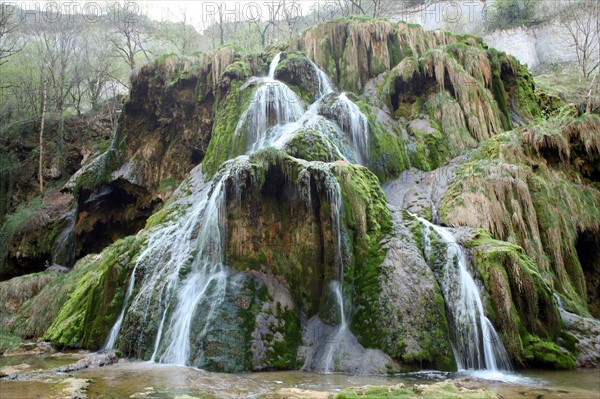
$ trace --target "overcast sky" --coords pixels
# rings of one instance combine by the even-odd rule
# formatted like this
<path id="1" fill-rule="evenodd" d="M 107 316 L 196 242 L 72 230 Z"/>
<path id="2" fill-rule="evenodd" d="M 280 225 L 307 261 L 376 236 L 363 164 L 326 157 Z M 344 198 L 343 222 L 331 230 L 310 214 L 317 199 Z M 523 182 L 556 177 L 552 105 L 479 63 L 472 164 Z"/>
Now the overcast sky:
<path id="1" fill-rule="evenodd" d="M 105 8 L 110 4 L 119 3 L 121 8 L 126 12 L 141 12 L 157 20 L 167 20 L 175 22 L 181 21 L 186 14 L 187 22 L 200 29 L 210 23 L 219 4 L 224 4 L 226 12 L 230 20 L 234 18 L 244 20 L 260 17 L 264 20 L 272 9 L 273 0 L 258 0 L 254 1 L 240 0 L 201 1 L 185 0 L 166 1 L 148 0 L 141 0 L 136 2 L 120 1 L 116 2 L 98 1 L 72 1 L 68 0 L 56 1 L 41 0 L 37 1 L 12 1 L 0 0 L 3 3 L 12 3 L 29 10 L 55 11 L 59 10 L 63 13 L 79 13 L 83 11 L 87 13 L 93 13 Z M 288 10 L 292 10 L 294 13 L 306 15 L 316 8 L 325 4 L 328 0 L 288 0 L 287 4 Z"/>

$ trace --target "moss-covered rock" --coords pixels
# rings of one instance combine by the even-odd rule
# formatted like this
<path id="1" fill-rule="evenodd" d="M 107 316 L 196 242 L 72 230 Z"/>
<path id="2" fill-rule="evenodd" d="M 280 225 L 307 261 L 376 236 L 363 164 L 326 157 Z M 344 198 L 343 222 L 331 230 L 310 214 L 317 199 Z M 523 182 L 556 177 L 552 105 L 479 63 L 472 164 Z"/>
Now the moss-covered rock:
<path id="1" fill-rule="evenodd" d="M 411 232 L 417 222 L 410 217 L 402 218 L 402 212 L 397 210 L 393 212 L 394 218 L 394 230 L 384 245 L 387 252 L 386 257 L 381 267 L 381 278 L 382 292 L 377 307 L 379 311 L 378 327 L 385 331 L 381 349 L 399 361 L 403 371 L 419 370 L 423 368 L 434 368 L 440 370 L 455 371 L 456 366 L 450 341 L 450 334 L 446 316 L 445 303 L 439 286 L 432 271 L 423 256 L 423 252 Z"/>
<path id="2" fill-rule="evenodd" d="M 525 343 L 527 337 L 534 336 L 550 341 L 557 339 L 563 327 L 560 315 L 551 290 L 545 282 L 536 266 L 519 246 L 500 241 L 494 240 L 485 232 L 480 230 L 466 246 L 471 248 L 475 267 L 482 279 L 487 291 L 487 308 L 491 318 L 509 354 L 515 363 L 522 365 L 527 363 Z"/>
<path id="3" fill-rule="evenodd" d="M 130 272 L 129 268 L 141 242 L 134 237 L 129 237 L 114 244 L 99 255 L 93 255 L 81 260 L 76 268 L 85 269 L 85 273 L 71 275 L 71 283 L 74 287 L 51 325 L 45 333 L 43 338 L 61 347 L 69 347 L 99 349 L 104 342 L 121 309 L 125 294 L 127 278 Z"/>
<path id="4" fill-rule="evenodd" d="M 250 156 L 251 168 L 236 183 L 240 194 L 232 195 L 228 209 L 228 264 L 240 270 L 265 268 L 271 273 L 282 276 L 289 285 L 295 302 L 310 316 L 318 313 L 327 320 L 329 311 L 328 288 L 330 280 L 341 278 L 338 269 L 343 264 L 345 284 L 344 292 L 351 301 L 362 304 L 354 318 L 357 330 L 373 328 L 374 302 L 378 296 L 379 265 L 383 259 L 379 241 L 390 226 L 388 210 L 377 180 L 368 170 L 342 162 L 331 164 L 299 161 L 275 150 L 266 150 Z M 369 332 L 364 332 L 358 339 L 367 343 L 373 338 Z M 336 209 L 343 202 L 342 209 Z M 241 209 L 236 204 L 243 204 Z"/>
<path id="5" fill-rule="evenodd" d="M 329 138 L 325 137 L 317 131 L 312 129 L 308 129 L 299 131 L 286 145 L 285 148 L 286 152 L 293 157 L 309 161 L 333 162 L 342 159 L 335 146 Z"/>
<path id="6" fill-rule="evenodd" d="M 593 165 L 598 154 L 596 124 L 594 118 L 587 120 L 575 120 L 549 121 L 514 132 L 494 137 L 482 145 L 469 162 L 461 166 L 440 207 L 440 220 L 452 225 L 465 225 L 484 228 L 496 238 L 521 245 L 531 257 L 544 281 L 555 291 L 566 296 L 565 305 L 573 311 L 586 313 L 585 279 L 576 245 L 581 234 L 594 235 L 598 230 L 600 216 L 597 205 L 600 200 L 600 191 L 590 179 L 596 178 Z"/>
<path id="7" fill-rule="evenodd" d="M 239 122 L 252 97 L 253 88 L 244 86 L 242 81 L 237 80 L 230 83 L 229 89 L 217 108 L 211 140 L 207 150 L 207 155 L 203 162 L 203 170 L 208 176 L 212 176 L 223 162 L 236 156 L 246 152 L 248 144 L 248 136 L 238 129 Z M 239 130 L 240 134 L 236 134 Z"/>
<path id="8" fill-rule="evenodd" d="M 319 85 L 319 77 L 311 60 L 307 58 L 304 54 L 297 52 L 287 52 L 282 54 L 280 62 L 275 71 L 275 79 L 279 80 L 286 83 L 290 87 L 305 101 L 309 103 L 317 100 L 322 89 Z"/>
<path id="9" fill-rule="evenodd" d="M 559 348 L 555 343 L 542 340 L 537 337 L 531 336 L 526 336 L 524 340 L 524 347 L 523 356 L 530 366 L 537 367 L 546 367 L 561 370 L 566 370 L 576 368 L 575 356 L 564 349 Z"/>
<path id="10" fill-rule="evenodd" d="M 394 122 L 382 117 L 383 111 L 373 106 L 351 93 L 344 93 L 348 100 L 356 105 L 356 110 L 364 116 L 366 133 L 369 139 L 364 149 L 355 143 L 342 143 L 342 145 L 355 145 L 351 155 L 359 160 L 377 176 L 382 183 L 397 176 L 403 171 L 410 167 L 409 153 L 405 147 L 404 139 L 398 126 Z M 360 120 L 352 120 L 347 107 L 340 104 L 340 96 L 333 94 L 325 98 L 318 113 L 335 122 L 344 130 L 348 140 L 352 140 L 350 128 L 354 123 L 360 124 Z"/>

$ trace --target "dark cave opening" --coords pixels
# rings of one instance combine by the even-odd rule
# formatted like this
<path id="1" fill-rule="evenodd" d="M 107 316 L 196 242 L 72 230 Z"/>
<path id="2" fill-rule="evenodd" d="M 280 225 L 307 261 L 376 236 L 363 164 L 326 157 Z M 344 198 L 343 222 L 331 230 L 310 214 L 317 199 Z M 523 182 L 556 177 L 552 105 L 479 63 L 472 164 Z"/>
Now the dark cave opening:
<path id="1" fill-rule="evenodd" d="M 77 218 L 75 229 L 76 236 L 75 251 L 77 259 L 91 253 L 98 253 L 119 239 L 136 233 L 143 229 L 147 219 L 160 204 L 161 200 L 143 201 L 144 195 L 124 186 L 118 182 L 100 186 L 92 191 L 82 190 L 78 203 Z"/>
<path id="2" fill-rule="evenodd" d="M 586 284 L 588 309 L 593 317 L 600 318 L 600 232 L 587 230 L 579 234 L 576 244 L 576 251 L 583 271 Z"/>

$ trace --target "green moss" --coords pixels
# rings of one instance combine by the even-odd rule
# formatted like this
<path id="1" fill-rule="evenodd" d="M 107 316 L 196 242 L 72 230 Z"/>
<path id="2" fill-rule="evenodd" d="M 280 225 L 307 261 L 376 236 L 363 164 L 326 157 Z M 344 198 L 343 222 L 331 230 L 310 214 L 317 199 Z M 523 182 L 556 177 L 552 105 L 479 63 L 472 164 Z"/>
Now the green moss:
<path id="1" fill-rule="evenodd" d="M 542 340 L 537 337 L 531 336 L 527 336 L 524 340 L 524 351 L 523 356 L 530 366 L 547 367 L 563 370 L 574 369 L 576 366 L 575 357 L 571 354 L 559 348 L 555 343 Z"/>
<path id="2" fill-rule="evenodd" d="M 154 213 L 148 218 L 146 222 L 145 229 L 148 230 L 156 226 L 172 221 L 176 221 L 181 215 L 185 206 L 178 204 L 168 204 L 158 211 Z"/>
<path id="3" fill-rule="evenodd" d="M 466 245 L 474 250 L 474 265 L 482 279 L 489 295 L 488 308 L 492 322 L 497 327 L 509 354 L 514 361 L 520 364 L 527 360 L 523 347 L 523 339 L 531 334 L 547 339 L 555 339 L 562 331 L 562 322 L 553 298 L 553 292 L 546 284 L 532 260 L 527 256 L 522 248 L 516 245 L 492 239 L 486 232 L 479 230 L 475 238 Z"/>
<path id="4" fill-rule="evenodd" d="M 535 94 L 535 84 L 533 78 L 526 65 L 519 64 L 515 58 L 502 53 L 494 52 L 490 52 L 493 61 L 492 64 L 494 74 L 500 73 L 503 84 L 506 94 L 506 104 L 513 101 L 516 111 L 520 117 L 527 121 L 531 121 L 542 116 L 542 114 L 538 97 Z M 499 87 L 497 89 L 498 93 L 494 93 L 501 109 L 504 107 L 503 102 L 504 96 Z"/>
<path id="5" fill-rule="evenodd" d="M 7 350 L 17 348 L 21 343 L 21 338 L 18 336 L 3 328 L 0 328 L 0 355 Z"/>
<path id="6" fill-rule="evenodd" d="M 297 355 L 299 346 L 301 345 L 302 341 L 300 320 L 296 311 L 289 309 L 283 309 L 278 302 L 274 317 L 280 322 L 279 327 L 271 332 L 275 335 L 279 335 L 283 338 L 273 340 L 273 345 L 267 353 L 266 365 L 269 369 L 282 370 L 291 370 L 301 366 Z"/>
<path id="7" fill-rule="evenodd" d="M 391 216 L 385 196 L 381 190 L 378 179 L 367 169 L 347 164 L 336 164 L 336 168 L 333 169 L 339 180 L 343 195 L 343 207 L 342 222 L 354 244 L 353 263 L 345 266 L 344 283 L 344 293 L 355 306 L 351 315 L 350 327 L 352 331 L 362 344 L 367 347 L 380 347 L 384 341 L 383 332 L 379 325 L 378 312 L 378 300 L 381 292 L 380 267 L 386 254 L 380 243 L 385 234 L 389 233 L 391 229 Z"/>
<path id="8" fill-rule="evenodd" d="M 241 89 L 243 82 L 236 80 L 231 83 L 227 96 L 216 104 L 216 112 L 211 139 L 203 163 L 203 171 L 208 177 L 212 177 L 222 163 L 227 160 L 233 158 L 246 152 L 247 148 L 248 138 L 243 128 L 238 133 L 236 130 L 242 114 L 249 104 L 253 90 L 249 88 Z"/>
<path id="9" fill-rule="evenodd" d="M 100 155 L 81 170 L 81 174 L 76 178 L 73 192 L 78 192 L 83 189 L 91 189 L 109 181 L 111 177 L 112 170 L 110 161 L 115 155 L 112 145 L 109 149 Z"/>
<path id="10" fill-rule="evenodd" d="M 172 192 L 177 188 L 178 184 L 177 180 L 174 177 L 170 176 L 161 181 L 159 187 L 159 193 L 167 193 Z"/>
<path id="11" fill-rule="evenodd" d="M 130 270 L 124 265 L 129 265 L 140 243 L 135 237 L 130 237 L 119 241 L 109 247 L 98 256 L 84 258 L 76 268 L 84 269 L 85 273 L 68 276 L 69 285 L 75 288 L 69 294 L 68 300 L 64 303 L 55 319 L 44 335 L 44 338 L 61 347 L 81 347 L 93 349 L 99 349 L 116 319 L 121 308 L 125 293 L 125 283 Z"/>
<path id="12" fill-rule="evenodd" d="M 236 61 L 231 64 L 227 66 L 227 67 L 220 78 L 227 77 L 232 80 L 236 80 L 243 81 L 252 76 L 252 72 L 247 62 L 243 61 Z"/>
<path id="13" fill-rule="evenodd" d="M 296 52 L 286 52 L 282 54 L 282 58 L 275 71 L 275 77 L 280 80 L 286 83 L 301 99 L 307 103 L 313 103 L 319 96 L 319 79 L 313 66 L 312 62 L 308 59 L 304 53 Z"/>
<path id="14" fill-rule="evenodd" d="M 370 386 L 355 388 L 348 388 L 335 396 L 336 399 L 357 399 L 361 398 L 380 399 L 418 398 L 429 399 L 457 399 L 462 398 L 485 399 L 497 399 L 498 395 L 493 392 L 476 389 L 471 390 L 457 387 L 450 383 L 438 383 L 425 386 L 421 385 L 411 389 L 404 388 L 404 384 L 393 386 Z"/>
<path id="15" fill-rule="evenodd" d="M 496 136 L 484 142 L 467 163 L 460 166 L 439 209 L 440 219 L 450 224 L 466 224 L 487 229 L 496 238 L 517 243 L 529 254 L 542 278 L 552 289 L 565 297 L 565 304 L 572 311 L 586 315 L 585 279 L 575 246 L 580 231 L 597 231 L 600 225 L 600 211 L 597 206 L 600 196 L 599 189 L 582 177 L 580 165 L 593 160 L 591 153 L 573 155 L 573 151 L 582 151 L 586 146 L 580 137 L 591 137 L 595 122 L 581 122 L 566 114 L 560 113 L 547 120 L 539 120 L 528 128 Z M 494 210 L 488 214 L 479 214 L 474 218 L 465 216 L 473 211 L 475 205 Z M 586 148 L 594 148 L 589 140 Z"/>
<path id="16" fill-rule="evenodd" d="M 427 171 L 435 169 L 443 165 L 447 157 L 448 149 L 446 140 L 444 140 L 444 135 L 437 129 L 427 132 L 426 132 L 415 129 L 411 130 L 417 140 L 416 149 L 412 154 L 412 164 L 419 169 Z"/>
<path id="17" fill-rule="evenodd" d="M 313 161 L 332 162 L 339 159 L 339 155 L 337 155 L 333 144 L 329 139 L 324 137 L 316 131 L 312 130 L 302 130 L 295 135 L 286 145 L 286 153 L 296 158 L 303 159 L 307 161 Z"/>
<path id="18" fill-rule="evenodd" d="M 378 178 L 382 182 L 398 177 L 401 172 L 410 168 L 410 162 L 408 154 L 400 132 L 397 129 L 391 130 L 378 121 L 374 108 L 352 96 L 350 97 L 358 106 L 363 114 L 367 116 L 370 136 L 369 156 L 367 166 Z"/>

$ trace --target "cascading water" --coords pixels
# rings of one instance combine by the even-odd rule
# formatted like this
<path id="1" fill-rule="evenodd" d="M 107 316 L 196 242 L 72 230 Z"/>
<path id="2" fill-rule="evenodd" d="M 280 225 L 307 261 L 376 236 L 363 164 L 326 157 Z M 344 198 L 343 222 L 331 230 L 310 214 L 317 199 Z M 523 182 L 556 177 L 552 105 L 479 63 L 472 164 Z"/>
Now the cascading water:
<path id="1" fill-rule="evenodd" d="M 313 61 L 309 59 L 309 62 L 317 75 L 319 86 L 319 98 L 321 98 L 335 91 L 327 75 L 319 68 L 317 66 Z"/>
<path id="2" fill-rule="evenodd" d="M 224 247 L 226 238 L 225 187 L 226 180 L 238 181 L 238 171 L 249 167 L 247 154 L 224 163 L 212 183 L 204 183 L 188 198 L 180 204 L 180 214 L 175 220 L 164 223 L 148 232 L 145 247 L 137 259 L 128 284 L 122 309 L 106 341 L 105 348 L 112 349 L 118 346 L 119 335 L 126 334 L 126 353 L 164 363 L 189 364 L 198 351 L 190 342 L 193 328 L 196 341 L 202 340 L 216 317 L 230 280 L 230 273 L 224 263 Z M 336 122 L 319 115 L 318 111 L 325 96 L 331 94 L 333 89 L 326 75 L 314 65 L 319 81 L 319 98 L 305 110 L 304 104 L 294 92 L 274 77 L 281 55 L 277 54 L 269 66 L 269 76 L 252 80 L 258 83 L 251 102 L 242 115 L 234 134 L 248 134 L 248 154 L 268 146 L 282 148 L 300 129 L 312 129 L 322 135 L 331 146 L 331 152 L 346 160 L 342 153 L 353 149 L 341 151 L 327 135 L 344 134 Z M 324 348 L 324 372 L 333 371 L 333 356 L 342 337 L 348 333 L 343 294 L 343 265 L 344 259 L 340 218 L 342 202 L 341 190 L 336 178 L 328 172 L 327 197 L 331 207 L 337 274 L 330 285 L 340 317 L 336 338 Z M 349 99 L 342 97 L 347 112 L 356 114 L 357 107 Z M 361 122 L 360 116 L 348 115 L 345 120 Z M 203 320 L 197 321 L 198 309 L 203 310 Z M 345 126 L 352 132 L 353 126 Z M 352 154 L 354 159 L 361 155 Z M 239 193 L 235 193 L 238 202 Z"/>
<path id="3" fill-rule="evenodd" d="M 65 218 L 67 222 L 65 227 L 58 237 L 56 245 L 52 255 L 52 263 L 64 266 L 69 268 L 73 266 L 75 253 L 74 247 L 75 245 L 74 229 L 77 218 L 77 211 L 74 209 L 68 213 Z"/>
<path id="4" fill-rule="evenodd" d="M 432 264 L 436 261 L 430 238 L 432 230 L 442 239 L 446 246 L 446 261 L 441 270 L 436 267 L 434 271 L 444 295 L 452 320 L 454 327 L 453 351 L 459 370 L 486 370 L 490 371 L 511 370 L 510 362 L 506 351 L 498 335 L 489 319 L 485 316 L 482 301 L 476 284 L 467 268 L 467 259 L 464 252 L 448 229 L 431 223 L 420 217 L 416 217 L 425 228 L 423 241 L 428 262 Z"/>
<path id="5" fill-rule="evenodd" d="M 281 52 L 275 55 L 269 66 L 269 69 L 267 77 L 270 79 L 274 79 L 275 72 L 278 65 L 281 59 Z"/>
<path id="6" fill-rule="evenodd" d="M 341 111 L 338 115 L 338 122 L 343 130 L 349 134 L 353 144 L 356 160 L 359 164 L 364 165 L 368 162 L 369 156 L 369 130 L 368 119 L 360 110 L 358 106 L 347 97 L 346 93 L 341 93 L 338 98 L 337 103 Z"/>
<path id="7" fill-rule="evenodd" d="M 331 222 L 334 235 L 335 244 L 334 253 L 334 261 L 337 271 L 337 278 L 330 283 L 330 288 L 333 292 L 340 317 L 340 322 L 333 337 L 327 344 L 323 371 L 326 373 L 332 372 L 334 366 L 333 357 L 343 337 L 347 332 L 347 325 L 345 313 L 345 307 L 343 295 L 344 257 L 342 239 L 342 233 L 340 219 L 340 215 L 342 204 L 342 196 L 339 184 L 335 178 L 330 175 L 327 184 L 329 188 L 327 193 L 328 201 L 331 205 Z"/>
<path id="8" fill-rule="evenodd" d="M 244 130 L 249 136 L 248 154 L 268 145 L 269 136 L 268 133 L 270 127 L 297 121 L 305 112 L 302 101 L 288 86 L 281 82 L 274 79 L 275 71 L 279 63 L 282 53 L 278 53 L 274 58 L 270 64 L 268 76 L 256 80 L 258 87 L 254 93 L 253 98 L 249 107 L 243 114 L 236 129 L 236 134 L 241 135 Z"/>
<path id="9" fill-rule="evenodd" d="M 131 273 L 123 305 L 119 315 L 115 323 L 111 329 L 104 345 L 102 349 L 109 350 L 114 349 L 117 342 L 125 314 L 125 306 L 128 302 L 133 292 L 135 284 L 135 278 L 137 267 L 139 263 L 136 263 Z"/>

